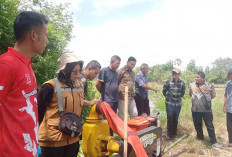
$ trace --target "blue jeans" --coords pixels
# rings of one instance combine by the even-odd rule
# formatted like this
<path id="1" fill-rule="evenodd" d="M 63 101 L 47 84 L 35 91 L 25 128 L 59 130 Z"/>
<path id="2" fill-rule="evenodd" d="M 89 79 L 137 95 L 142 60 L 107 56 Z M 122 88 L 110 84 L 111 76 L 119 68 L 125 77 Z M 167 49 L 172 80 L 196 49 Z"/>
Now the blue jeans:
<path id="1" fill-rule="evenodd" d="M 177 128 L 179 115 L 181 108 L 181 106 L 168 105 L 166 104 L 167 120 L 167 135 L 170 137 L 177 135 Z"/>

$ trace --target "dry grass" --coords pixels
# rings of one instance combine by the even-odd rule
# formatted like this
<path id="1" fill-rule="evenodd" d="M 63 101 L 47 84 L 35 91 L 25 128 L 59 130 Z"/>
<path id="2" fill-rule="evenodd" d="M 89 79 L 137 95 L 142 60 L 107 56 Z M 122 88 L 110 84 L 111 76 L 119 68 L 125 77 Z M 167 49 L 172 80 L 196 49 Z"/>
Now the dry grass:
<path id="1" fill-rule="evenodd" d="M 225 85 L 226 84 L 215 84 L 214 87 L 218 89 L 224 89 Z"/>
<path id="2" fill-rule="evenodd" d="M 191 114 L 191 105 L 190 98 L 185 98 L 187 99 L 183 100 L 183 104 L 180 115 L 179 119 L 178 132 L 178 139 L 186 133 L 190 134 L 189 135 L 188 137 L 169 150 L 168 152 L 164 154 L 164 157 L 170 157 L 168 156 L 179 157 L 232 157 L 232 148 L 226 148 L 222 149 L 214 148 L 212 147 L 209 139 L 207 130 L 205 126 L 203 126 L 204 133 L 205 139 L 204 141 L 198 140 L 196 138 L 196 133 L 195 129 L 193 125 Z M 217 138 L 218 143 L 222 144 L 227 143 L 228 139 L 226 125 L 226 119 L 225 114 L 222 110 L 223 106 L 223 95 L 224 91 L 223 88 L 225 88 L 221 85 L 222 86 L 216 86 L 217 97 L 213 100 L 213 109 L 214 121 L 213 121 Z M 166 120 L 162 120 L 161 123 L 163 130 L 163 132 L 166 136 Z M 169 142 L 163 141 L 163 149 L 175 141 Z"/>

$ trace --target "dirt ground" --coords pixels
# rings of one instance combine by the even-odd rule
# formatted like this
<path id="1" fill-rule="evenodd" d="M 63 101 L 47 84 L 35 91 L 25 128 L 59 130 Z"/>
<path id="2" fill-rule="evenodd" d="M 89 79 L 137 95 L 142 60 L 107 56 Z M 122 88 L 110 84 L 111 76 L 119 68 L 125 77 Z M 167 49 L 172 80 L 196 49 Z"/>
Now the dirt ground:
<path id="1" fill-rule="evenodd" d="M 192 124 L 191 126 L 182 125 L 186 123 L 184 122 L 180 122 L 178 134 L 178 138 L 172 141 L 164 141 L 163 139 L 163 145 L 162 143 L 163 149 L 164 149 L 174 142 L 180 138 L 187 132 L 189 136 L 183 140 L 173 147 L 162 156 L 167 157 L 232 157 L 232 148 L 226 148 L 226 147 L 222 149 L 212 147 L 208 137 L 208 135 L 207 131 L 204 126 L 204 131 L 205 139 L 204 141 L 198 140 L 196 138 L 196 133 L 194 128 Z M 216 124 L 215 127 L 217 139 L 218 143 L 222 144 L 226 143 L 228 138 L 227 136 L 227 132 L 225 124 L 221 123 L 222 124 Z"/>

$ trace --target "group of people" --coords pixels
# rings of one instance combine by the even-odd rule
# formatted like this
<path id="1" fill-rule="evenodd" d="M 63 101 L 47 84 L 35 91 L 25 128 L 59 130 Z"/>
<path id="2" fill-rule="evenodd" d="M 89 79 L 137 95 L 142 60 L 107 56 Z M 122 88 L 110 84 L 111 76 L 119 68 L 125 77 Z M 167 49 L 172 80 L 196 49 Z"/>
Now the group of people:
<path id="1" fill-rule="evenodd" d="M 72 137 L 59 131 L 58 126 L 60 120 L 61 114 L 59 111 L 58 102 L 59 103 L 57 90 L 61 91 L 61 97 L 64 111 L 70 111 L 77 114 L 79 117 L 81 114 L 83 105 L 92 105 L 99 102 L 98 98 L 91 101 L 85 100 L 84 88 L 82 83 L 78 81 L 80 73 L 84 63 L 83 61 L 77 59 L 75 55 L 68 53 L 61 56 L 58 61 L 59 69 L 57 72 L 59 78 L 49 80 L 43 84 L 37 95 L 37 88 L 36 79 L 31 64 L 31 58 L 36 54 L 42 54 L 46 46 L 49 42 L 47 38 L 48 32 L 47 28 L 48 20 L 45 16 L 36 12 L 25 11 L 16 16 L 14 23 L 14 33 L 16 42 L 14 47 L 9 47 L 7 52 L 0 56 L 0 73 L 1 71 L 0 83 L 0 156 L 5 157 L 12 156 L 16 157 L 29 156 L 37 157 L 38 140 L 41 147 L 43 157 L 58 156 L 70 156 L 76 157 L 79 150 L 79 143 L 80 135 Z M 91 61 L 82 74 L 88 79 L 94 79 L 97 75 L 101 68 L 100 64 L 96 61 Z"/>
<path id="2" fill-rule="evenodd" d="M 120 65 L 121 59 L 119 56 L 115 55 L 111 57 L 110 65 L 102 69 L 99 74 L 97 79 L 96 86 L 97 90 L 101 93 L 101 101 L 107 102 L 115 113 L 118 113 L 118 116 L 124 121 L 124 115 L 125 93 L 125 86 L 128 86 L 128 111 L 131 119 L 132 118 L 145 114 L 148 116 L 150 115 L 150 111 L 148 95 L 148 90 L 152 90 L 156 92 L 159 91 L 154 87 L 149 87 L 146 75 L 148 71 L 148 65 L 144 63 L 141 65 L 140 70 L 136 76 L 133 70 L 136 64 L 136 59 L 133 57 L 129 57 L 125 66 L 117 70 Z M 111 129 L 109 134 L 113 135 L 113 131 Z M 135 92 L 134 90 L 135 87 Z"/>
<path id="3" fill-rule="evenodd" d="M 110 65 L 107 67 L 102 69 L 99 74 L 97 79 L 96 86 L 97 90 L 101 93 L 101 101 L 104 101 L 108 103 L 115 113 L 117 113 L 117 108 L 119 117 L 123 120 L 124 118 L 125 90 L 125 86 L 128 86 L 128 111 L 131 118 L 141 115 L 144 113 L 149 116 L 150 115 L 150 111 L 148 95 L 148 90 L 152 90 L 156 92 L 158 91 L 156 88 L 148 86 L 148 83 L 146 75 L 148 71 L 148 65 L 144 63 L 141 65 L 140 70 L 136 76 L 133 70 L 136 64 L 136 59 L 133 57 L 129 57 L 125 66 L 119 69 L 118 68 L 120 65 L 121 60 L 119 56 L 115 55 L 111 57 Z M 134 90 L 135 87 L 135 92 Z"/>
<path id="4" fill-rule="evenodd" d="M 198 71 L 195 76 L 195 82 L 191 83 L 189 89 L 189 94 L 191 98 L 192 104 L 192 109 L 191 107 L 193 122 L 197 135 L 197 139 L 204 140 L 203 127 L 203 120 L 208 132 L 210 141 L 213 147 L 220 148 L 224 147 L 217 143 L 216 139 L 215 130 L 213 123 L 212 103 L 212 99 L 216 97 L 216 93 L 214 87 L 214 85 L 210 83 L 205 81 L 205 73 L 201 71 Z M 165 96 L 165 100 L 167 116 L 167 136 L 166 140 L 172 140 L 176 138 L 177 132 L 178 119 L 181 108 L 182 100 L 181 100 L 185 93 L 185 83 L 179 78 L 180 74 L 180 70 L 175 68 L 172 72 L 172 79 L 165 82 L 163 86 L 163 95 Z M 228 135 L 230 141 L 226 144 L 224 146 L 232 147 L 232 115 L 231 117 L 232 109 L 232 70 L 229 70 L 227 78 L 229 80 L 226 84 L 224 98 L 224 106 L 223 110 L 226 114 Z"/>
<path id="5" fill-rule="evenodd" d="M 132 70 L 135 66 L 137 60 L 133 57 L 129 57 L 127 64 L 122 68 L 117 71 L 121 60 L 117 55 L 113 56 L 108 67 L 101 69 L 100 63 L 95 60 L 89 62 L 82 72 L 84 62 L 71 53 L 64 53 L 58 60 L 58 65 L 57 78 L 52 79 L 47 81 L 42 84 L 41 88 L 37 91 L 36 79 L 31 64 L 31 58 L 36 54 L 42 54 L 49 41 L 47 37 L 48 34 L 47 25 L 49 21 L 45 16 L 39 13 L 30 11 L 22 11 L 16 18 L 14 22 L 14 33 L 16 41 L 14 47 L 9 47 L 7 52 L 0 56 L 0 70 L 1 74 L 0 81 L 0 156 L 37 156 L 37 148 L 39 143 L 43 157 L 58 156 L 56 157 L 71 156 L 76 157 L 79 150 L 79 145 L 80 135 L 72 137 L 60 131 L 58 127 L 62 113 L 60 110 L 60 101 L 63 106 L 63 110 L 72 112 L 81 117 L 83 105 L 90 106 L 103 101 L 107 102 L 116 113 L 119 105 L 119 113 L 124 113 L 124 97 L 125 91 L 124 86 L 128 84 L 129 90 L 129 112 L 132 118 L 144 113 L 150 115 L 148 96 L 148 89 L 156 91 L 158 90 L 147 85 L 146 73 L 148 72 L 148 64 L 142 64 L 140 71 L 136 76 Z M 93 80 L 98 76 L 96 87 L 101 93 L 101 98 L 88 101 L 86 98 L 88 87 L 87 80 Z M 136 88 L 136 95 L 134 99 L 134 84 Z M 123 119 L 123 114 L 118 115 Z M 139 106 L 144 103 L 144 107 Z M 138 110 L 135 106 L 140 107 Z"/>
<path id="6" fill-rule="evenodd" d="M 77 156 L 79 149 L 79 145 L 80 135 L 75 137 L 71 137 L 71 136 L 62 132 L 58 128 L 61 117 L 59 106 L 58 87 L 60 88 L 61 92 L 61 101 L 65 112 L 67 111 L 76 113 L 80 118 L 83 106 L 91 106 L 99 102 L 99 99 L 95 99 L 91 101 L 85 99 L 87 88 L 86 80 L 89 79 L 91 80 L 95 78 L 99 72 L 101 68 L 101 66 L 98 62 L 94 60 L 88 63 L 85 70 L 81 73 L 84 62 L 78 59 L 74 54 L 70 53 L 64 53 L 58 60 L 59 69 L 57 72 L 58 76 L 57 78 L 58 82 L 56 82 L 56 79 L 52 79 L 44 83 L 38 92 L 37 98 L 38 104 L 39 128 L 38 137 L 40 148 L 41 146 L 42 156 L 44 157 L 57 156 L 55 157 L 64 156 Z M 81 79 L 81 81 L 78 80 Z"/>
<path id="7" fill-rule="evenodd" d="M 84 62 L 71 53 L 64 53 L 58 60 L 58 65 L 57 78 L 46 81 L 41 87 L 37 95 L 37 86 L 35 76 L 31 64 L 31 58 L 36 54 L 42 54 L 48 42 L 47 36 L 48 32 L 47 27 L 48 21 L 46 17 L 36 12 L 24 11 L 17 16 L 14 22 L 14 31 L 16 42 L 14 47 L 9 47 L 7 52 L 0 56 L 0 91 L 0 156 L 37 156 L 38 140 L 41 147 L 43 157 L 57 156 L 55 157 L 77 156 L 79 149 L 79 145 L 80 135 L 72 137 L 59 131 L 58 127 L 61 115 L 58 103 L 61 101 L 64 111 L 70 111 L 80 116 L 84 105 L 90 106 L 103 101 L 107 102 L 115 113 L 123 120 L 124 116 L 125 92 L 125 86 L 128 86 L 128 109 L 130 118 L 142 115 L 150 116 L 150 111 L 148 95 L 148 89 L 158 93 L 157 88 L 149 86 L 146 75 L 149 67 L 145 63 L 141 65 L 140 70 L 136 75 L 133 71 L 137 60 L 133 57 L 129 57 L 125 66 L 119 69 L 121 58 L 116 55 L 112 56 L 108 67 L 102 68 L 99 62 L 95 60 L 90 61 L 82 72 Z M 192 99 L 192 116 L 198 139 L 203 140 L 202 119 L 205 122 L 210 138 L 212 145 L 220 148 L 221 146 L 217 143 L 213 123 L 213 116 L 211 106 L 211 101 L 216 95 L 213 85 L 209 83 L 205 82 L 205 73 L 199 72 L 195 75 L 196 81 L 190 85 L 189 93 Z M 178 119 L 181 108 L 181 100 L 185 93 L 185 82 L 179 79 L 180 74 L 180 70 L 175 68 L 172 72 L 172 79 L 165 82 L 162 91 L 165 98 L 167 117 L 167 134 L 169 139 L 174 139 L 177 134 Z M 232 89 L 232 70 L 228 74 L 229 83 L 227 81 L 224 102 L 224 110 L 227 114 L 227 125 L 229 136 L 229 141 L 228 146 L 232 146 Z M 101 93 L 101 97 L 90 101 L 86 100 L 88 88 L 88 80 L 94 80 L 97 76 L 96 86 L 97 90 Z M 60 99 L 58 90 L 62 93 Z"/>

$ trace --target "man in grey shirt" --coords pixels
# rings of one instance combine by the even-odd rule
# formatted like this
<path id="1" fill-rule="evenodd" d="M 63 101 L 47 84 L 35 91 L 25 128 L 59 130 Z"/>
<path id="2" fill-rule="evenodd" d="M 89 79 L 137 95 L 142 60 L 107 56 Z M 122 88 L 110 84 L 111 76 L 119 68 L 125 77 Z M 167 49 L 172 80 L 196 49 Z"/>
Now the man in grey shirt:
<path id="1" fill-rule="evenodd" d="M 192 101 L 192 115 L 194 126 L 196 130 L 197 134 L 197 139 L 201 140 L 205 140 L 204 139 L 202 124 L 202 120 L 204 120 L 209 136 L 211 142 L 213 147 L 221 148 L 222 146 L 217 143 L 214 126 L 213 123 L 213 116 L 211 106 L 211 101 L 215 96 L 216 98 L 216 93 L 214 88 L 212 84 L 205 82 L 205 75 L 203 72 L 199 71 L 195 76 L 195 78 L 196 82 L 190 84 L 190 88 L 189 93 L 191 97 Z"/>
<path id="2" fill-rule="evenodd" d="M 228 73 L 227 77 L 229 81 L 227 82 L 225 86 L 224 102 L 224 106 L 223 110 L 225 114 L 226 113 L 227 128 L 229 141 L 227 145 L 225 146 L 232 147 L 232 70 L 231 68 L 228 72 Z"/>

